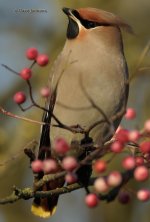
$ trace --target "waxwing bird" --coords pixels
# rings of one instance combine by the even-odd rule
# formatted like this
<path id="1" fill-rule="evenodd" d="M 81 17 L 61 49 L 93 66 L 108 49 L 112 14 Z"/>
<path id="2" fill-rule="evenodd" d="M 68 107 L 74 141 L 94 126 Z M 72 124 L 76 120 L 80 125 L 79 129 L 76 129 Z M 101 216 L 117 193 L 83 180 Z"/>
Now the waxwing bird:
<path id="1" fill-rule="evenodd" d="M 75 125 L 80 124 L 81 127 L 87 128 L 97 121 L 100 121 L 104 119 L 103 115 L 99 110 L 92 106 L 87 94 L 89 95 L 91 100 L 100 108 L 108 119 L 110 119 L 126 106 L 128 95 L 128 71 L 126 61 L 124 55 L 121 28 L 131 32 L 131 27 L 127 24 L 119 17 L 109 12 L 93 8 L 83 8 L 75 9 L 63 8 L 64 13 L 66 14 L 69 20 L 64 48 L 56 60 L 50 74 L 50 88 L 53 90 L 57 88 L 56 104 L 54 108 L 54 113 L 65 125 Z M 35 199 L 32 208 L 32 212 L 37 215 L 43 217 L 48 217 L 54 214 L 58 198 L 57 196 L 55 199 L 46 198 L 42 201 L 41 199 Z M 107 123 L 103 122 L 103 124 L 99 124 L 91 131 L 90 135 L 93 139 L 95 144 L 99 144 L 107 140 L 111 137 L 107 135 L 109 131 L 109 127 Z M 45 150 L 40 148 L 44 146 L 50 147 L 50 141 L 45 139 L 49 137 L 49 128 L 45 126 L 42 130 L 42 142 L 39 149 L 39 158 L 41 159 L 45 158 Z M 72 133 L 59 128 L 51 127 L 51 137 L 54 138 L 59 136 L 65 138 L 68 142 L 72 140 L 73 136 Z M 52 189 L 62 186 L 63 182 L 59 182 L 48 186 L 46 189 Z M 118 126 L 121 120 L 122 116 L 118 117 L 120 118 L 114 120 L 113 123 L 114 131 Z M 51 121 L 48 117 L 46 121 Z"/>
<path id="2" fill-rule="evenodd" d="M 84 127 L 87 128 L 96 121 L 103 119 L 103 115 L 92 106 L 84 91 L 85 90 L 97 106 L 101 108 L 107 117 L 110 118 L 122 109 L 126 104 L 128 96 L 128 71 L 126 61 L 124 55 L 122 37 L 120 27 L 130 32 L 131 30 L 130 26 L 125 23 L 121 18 L 111 13 L 99 9 L 91 8 L 69 9 L 64 7 L 63 11 L 67 15 L 69 22 L 67 30 L 67 38 L 63 49 L 55 63 L 51 75 L 52 80 L 51 83 L 51 88 L 55 87 L 58 83 L 57 99 L 57 103 L 54 109 L 54 112 L 65 125 L 75 125 L 79 124 Z M 108 124 L 100 124 L 91 131 L 91 135 L 95 142 L 99 143 L 103 140 L 107 140 Z M 59 135 L 70 141 L 72 138 L 72 134 L 64 130 L 60 130 L 59 128 L 52 128 L 52 137 Z M 121 117 L 113 122 L 115 130 L 120 123 Z M 83 86 L 81 88 L 81 81 Z"/>

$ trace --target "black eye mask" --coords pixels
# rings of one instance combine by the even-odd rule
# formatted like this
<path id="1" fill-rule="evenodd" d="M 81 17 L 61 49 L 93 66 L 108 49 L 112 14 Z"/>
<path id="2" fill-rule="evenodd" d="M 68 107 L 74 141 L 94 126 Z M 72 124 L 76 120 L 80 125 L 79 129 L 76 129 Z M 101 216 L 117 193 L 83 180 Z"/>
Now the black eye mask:
<path id="1" fill-rule="evenodd" d="M 72 13 L 81 23 L 86 29 L 90 29 L 100 26 L 109 26 L 112 24 L 100 23 L 91 21 L 83 19 L 76 10 L 73 10 Z M 67 38 L 69 39 L 73 39 L 77 37 L 79 33 L 79 29 L 78 25 L 73 19 L 68 16 L 69 22 L 67 32 Z"/>
<path id="2" fill-rule="evenodd" d="M 86 20 L 82 18 L 81 17 L 79 13 L 75 10 L 73 10 L 72 13 L 81 23 L 86 29 L 89 29 L 94 28 L 100 26 L 110 26 L 110 24 L 102 23 L 100 23 L 92 21 Z"/>

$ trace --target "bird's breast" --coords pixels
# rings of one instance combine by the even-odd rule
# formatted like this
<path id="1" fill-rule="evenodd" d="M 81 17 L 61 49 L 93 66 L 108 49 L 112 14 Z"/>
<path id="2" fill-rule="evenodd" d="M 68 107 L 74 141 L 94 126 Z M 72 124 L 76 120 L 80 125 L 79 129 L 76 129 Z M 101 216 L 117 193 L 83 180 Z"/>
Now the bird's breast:
<path id="1" fill-rule="evenodd" d="M 126 74 L 126 65 L 123 53 L 117 50 L 113 47 L 110 49 L 104 44 L 100 42 L 96 41 L 95 42 L 88 38 L 87 41 L 71 41 L 67 42 L 63 50 L 60 58 L 57 63 L 54 75 L 55 83 L 59 79 L 58 89 L 57 104 L 54 111 L 57 116 L 60 120 L 66 124 L 70 125 L 74 125 L 79 124 L 82 126 L 87 127 L 91 124 L 103 118 L 101 114 L 93 107 L 92 107 L 90 102 L 86 95 L 86 92 L 94 102 L 98 106 L 104 111 L 108 118 L 114 114 L 120 105 L 123 98 L 125 92 Z"/>

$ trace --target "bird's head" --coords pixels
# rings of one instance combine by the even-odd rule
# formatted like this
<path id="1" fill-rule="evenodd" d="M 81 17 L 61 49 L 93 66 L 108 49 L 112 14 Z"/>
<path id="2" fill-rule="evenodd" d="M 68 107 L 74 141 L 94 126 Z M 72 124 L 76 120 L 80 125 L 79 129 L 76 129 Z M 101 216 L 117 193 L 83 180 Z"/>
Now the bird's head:
<path id="1" fill-rule="evenodd" d="M 80 36 L 81 32 L 89 32 L 94 29 L 95 30 L 105 30 L 109 27 L 117 27 L 118 29 L 123 28 L 127 31 L 130 32 L 132 32 L 132 28 L 119 17 L 109 12 L 104 11 L 99 9 L 93 8 L 81 8 L 77 9 L 63 8 L 63 12 L 68 16 L 69 22 L 67 32 L 67 38 L 70 39 L 74 39 Z"/>

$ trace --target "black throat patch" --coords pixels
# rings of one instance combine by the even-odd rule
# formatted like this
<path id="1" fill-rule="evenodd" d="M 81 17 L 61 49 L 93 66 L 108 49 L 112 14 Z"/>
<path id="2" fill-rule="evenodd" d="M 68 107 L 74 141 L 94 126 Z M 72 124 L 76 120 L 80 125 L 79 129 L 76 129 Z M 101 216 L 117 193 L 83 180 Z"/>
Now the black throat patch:
<path id="1" fill-rule="evenodd" d="M 77 37 L 79 33 L 79 29 L 78 25 L 73 19 L 69 17 L 69 22 L 67 32 L 67 38 L 69 39 L 73 39 Z"/>

